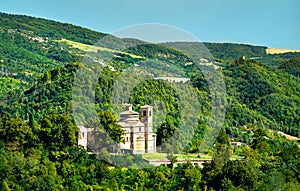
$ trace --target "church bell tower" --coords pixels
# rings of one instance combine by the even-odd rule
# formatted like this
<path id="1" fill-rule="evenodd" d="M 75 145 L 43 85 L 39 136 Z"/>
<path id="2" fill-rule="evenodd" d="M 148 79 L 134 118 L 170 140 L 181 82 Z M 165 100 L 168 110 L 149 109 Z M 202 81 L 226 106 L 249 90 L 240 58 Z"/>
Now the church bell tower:
<path id="1" fill-rule="evenodd" d="M 156 152 L 156 136 L 153 132 L 153 107 L 149 105 L 144 105 L 146 106 L 141 106 L 141 122 L 144 123 L 145 127 L 145 137 L 146 153 L 151 153 Z"/>
<path id="2" fill-rule="evenodd" d="M 153 107 L 148 105 L 144 105 L 146 106 L 141 106 L 141 122 L 145 124 L 145 132 L 152 133 L 153 131 L 152 123 L 153 123 L 152 111 Z"/>

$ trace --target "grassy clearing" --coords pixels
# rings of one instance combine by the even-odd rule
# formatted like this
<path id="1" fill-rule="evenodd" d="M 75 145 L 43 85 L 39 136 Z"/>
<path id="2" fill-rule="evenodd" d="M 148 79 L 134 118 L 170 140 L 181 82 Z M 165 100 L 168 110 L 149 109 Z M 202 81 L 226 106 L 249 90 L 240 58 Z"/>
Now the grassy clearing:
<path id="1" fill-rule="evenodd" d="M 151 153 L 145 153 L 147 154 L 143 154 L 142 156 L 144 159 L 151 160 L 167 160 L 167 153 L 153 153 L 149 154 Z"/>
<path id="2" fill-rule="evenodd" d="M 212 160 L 213 158 L 213 156 L 205 154 L 200 154 L 200 156 L 197 155 L 199 154 L 189 154 L 185 155 L 179 154 L 174 155 L 177 156 L 177 159 L 182 160 L 182 159 L 191 160 Z M 151 153 L 153 154 L 146 153 L 148 154 L 143 154 L 142 157 L 147 160 L 168 160 L 167 157 L 167 153 Z M 243 156 L 233 155 L 231 156 L 231 160 L 239 160 L 243 158 Z"/>
<path id="3" fill-rule="evenodd" d="M 77 42 L 71 41 L 66 39 L 62 39 L 57 41 L 58 42 L 65 42 L 74 47 L 75 48 L 77 48 L 86 52 L 95 52 L 100 51 L 113 52 L 111 53 L 115 52 L 114 50 L 102 47 L 101 47 L 90 45 L 85 44 Z"/>
<path id="4" fill-rule="evenodd" d="M 57 40 L 57 42 L 65 42 L 72 46 L 73 47 L 86 52 L 95 52 L 100 51 L 114 53 L 119 53 L 128 55 L 133 58 L 143 58 L 143 57 L 136 55 L 120 51 L 98 46 L 84 44 L 82 43 L 72 41 L 65 39 L 60 39 L 62 40 Z"/>
<path id="5" fill-rule="evenodd" d="M 199 158 L 198 155 L 199 154 L 192 154 L 184 155 L 180 154 L 176 154 L 174 155 L 178 158 L 176 159 L 191 159 L 200 160 L 198 159 L 203 160 L 211 160 L 212 158 L 212 156 L 204 154 L 201 154 Z M 167 153 L 155 153 L 149 154 L 147 153 L 142 155 L 144 159 L 151 160 L 167 160 Z"/>

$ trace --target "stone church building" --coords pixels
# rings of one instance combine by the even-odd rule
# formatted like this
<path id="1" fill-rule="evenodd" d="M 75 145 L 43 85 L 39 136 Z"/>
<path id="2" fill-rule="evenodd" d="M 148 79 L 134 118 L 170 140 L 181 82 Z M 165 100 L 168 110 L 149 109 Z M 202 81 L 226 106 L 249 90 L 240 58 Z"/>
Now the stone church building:
<path id="1" fill-rule="evenodd" d="M 156 135 L 153 131 L 153 108 L 149 105 L 141 106 L 141 114 L 132 110 L 132 105 L 127 103 L 127 110 L 121 113 L 120 114 L 120 121 L 117 123 L 122 126 L 125 132 L 124 139 L 124 143 L 120 143 L 115 147 L 114 145 L 114 150 L 123 153 L 143 154 L 146 153 L 156 153 Z M 80 133 L 80 137 L 78 141 L 78 145 L 80 145 L 87 149 L 90 141 L 94 140 L 93 129 L 86 128 L 83 126 L 78 126 Z"/>
<path id="2" fill-rule="evenodd" d="M 139 118 L 139 113 L 132 110 L 132 105 L 128 103 L 127 107 L 127 111 L 120 113 L 120 121 L 117 123 L 122 126 L 125 133 L 124 139 L 126 143 L 120 143 L 119 146 L 121 152 L 131 151 L 135 154 L 152 153 L 156 152 L 156 134 L 153 133 L 153 110 L 152 106 L 146 105 L 141 107 L 141 121 Z"/>

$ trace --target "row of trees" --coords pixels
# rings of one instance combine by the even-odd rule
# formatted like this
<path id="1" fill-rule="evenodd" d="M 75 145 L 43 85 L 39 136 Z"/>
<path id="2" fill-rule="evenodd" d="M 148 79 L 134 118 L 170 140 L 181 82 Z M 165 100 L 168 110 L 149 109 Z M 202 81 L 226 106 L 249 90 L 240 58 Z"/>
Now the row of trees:
<path id="1" fill-rule="evenodd" d="M 230 160 L 229 139 L 224 128 L 220 133 L 216 143 L 216 152 L 213 160 L 202 168 L 189 162 L 172 166 L 166 166 L 150 167 L 145 169 L 112 167 L 108 164 L 98 159 L 96 155 L 88 155 L 86 151 L 77 146 L 76 128 L 67 116 L 62 114 L 48 113 L 40 122 L 34 122 L 30 120 L 26 123 L 19 119 L 11 117 L 7 114 L 1 112 L 0 119 L 0 178 L 1 190 L 102 190 L 281 190 L 300 190 L 299 160 L 300 152 L 297 144 L 275 136 L 268 133 L 264 130 L 255 128 L 253 140 L 243 151 L 244 158 L 240 160 Z M 266 135 L 271 139 L 265 139 Z"/>

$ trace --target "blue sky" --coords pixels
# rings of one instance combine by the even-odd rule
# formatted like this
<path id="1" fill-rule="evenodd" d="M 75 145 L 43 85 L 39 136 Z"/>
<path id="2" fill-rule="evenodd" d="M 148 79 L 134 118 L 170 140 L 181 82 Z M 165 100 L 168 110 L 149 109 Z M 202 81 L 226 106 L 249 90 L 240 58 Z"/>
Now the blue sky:
<path id="1" fill-rule="evenodd" d="M 207 42 L 232 42 L 263 45 L 270 47 L 296 49 L 300 49 L 300 0 L 204 0 L 133 0 L 47 0 L 0 0 L 0 11 L 8 13 L 23 14 L 55 20 L 74 24 L 78 25 L 102 32 L 111 33 L 121 28 L 135 24 L 146 23 L 157 23 L 166 24 L 178 27 L 196 36 L 200 41 Z"/>

